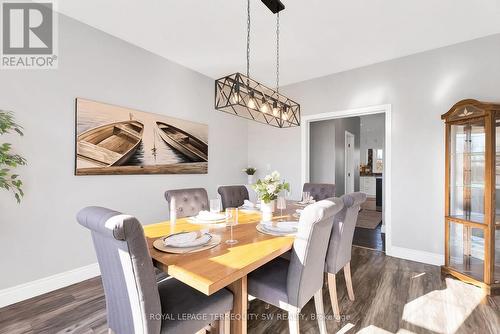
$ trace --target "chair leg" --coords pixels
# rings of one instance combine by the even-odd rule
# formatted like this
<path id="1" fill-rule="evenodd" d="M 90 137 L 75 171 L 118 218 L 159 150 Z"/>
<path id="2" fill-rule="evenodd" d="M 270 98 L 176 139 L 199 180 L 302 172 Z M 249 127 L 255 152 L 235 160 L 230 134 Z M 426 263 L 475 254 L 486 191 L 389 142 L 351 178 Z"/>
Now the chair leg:
<path id="1" fill-rule="evenodd" d="M 319 330 L 320 334 L 327 334 L 327 329 L 326 325 L 324 309 L 322 293 L 322 289 L 319 289 L 314 295 L 314 300 L 315 304 L 316 314 L 318 322 Z"/>
<path id="2" fill-rule="evenodd" d="M 344 267 L 344 274 L 347 288 L 349 299 L 354 302 L 355 298 L 352 284 L 351 271 L 350 266 L 350 262 L 348 262 Z"/>
<path id="3" fill-rule="evenodd" d="M 300 310 L 298 309 L 294 309 L 296 310 L 289 310 L 288 312 L 289 332 L 291 334 L 299 334 L 299 326 Z"/>
<path id="4" fill-rule="evenodd" d="M 335 274 L 328 273 L 328 284 L 331 303 L 334 315 L 336 321 L 340 321 L 340 314 L 338 302 L 337 297 L 336 281 L 336 277 Z"/>

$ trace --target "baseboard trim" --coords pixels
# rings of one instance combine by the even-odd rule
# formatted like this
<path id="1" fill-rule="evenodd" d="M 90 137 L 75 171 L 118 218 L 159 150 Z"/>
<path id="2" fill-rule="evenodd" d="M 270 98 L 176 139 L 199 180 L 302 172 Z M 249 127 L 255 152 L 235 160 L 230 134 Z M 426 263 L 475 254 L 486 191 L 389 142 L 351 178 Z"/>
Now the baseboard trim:
<path id="1" fill-rule="evenodd" d="M 97 263 L 89 265 L 40 279 L 5 289 L 0 290 L 0 308 L 49 292 L 89 279 L 100 275 L 99 267 Z"/>
<path id="2" fill-rule="evenodd" d="M 429 264 L 439 266 L 444 264 L 444 255 L 440 254 L 423 251 L 406 248 L 394 246 L 390 246 L 390 251 L 386 254 L 395 257 L 413 261 Z"/>

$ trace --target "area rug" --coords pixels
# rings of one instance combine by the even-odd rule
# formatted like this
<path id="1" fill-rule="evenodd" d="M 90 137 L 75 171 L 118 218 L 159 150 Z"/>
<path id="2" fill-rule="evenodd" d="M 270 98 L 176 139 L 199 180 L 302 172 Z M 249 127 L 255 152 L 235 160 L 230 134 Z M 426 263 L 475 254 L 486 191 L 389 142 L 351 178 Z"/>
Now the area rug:
<path id="1" fill-rule="evenodd" d="M 356 225 L 356 227 L 366 228 L 370 229 L 374 229 L 381 223 L 382 219 L 382 212 L 380 212 L 373 210 L 362 209 L 359 213 Z"/>

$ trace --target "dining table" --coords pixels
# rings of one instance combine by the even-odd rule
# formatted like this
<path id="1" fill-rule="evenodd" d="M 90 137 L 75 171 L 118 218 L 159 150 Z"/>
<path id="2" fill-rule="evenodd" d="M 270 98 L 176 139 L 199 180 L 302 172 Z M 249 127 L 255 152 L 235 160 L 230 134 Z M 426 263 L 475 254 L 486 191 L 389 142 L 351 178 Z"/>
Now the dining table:
<path id="1" fill-rule="evenodd" d="M 195 224 L 189 217 L 168 221 L 143 226 L 153 264 L 159 269 L 172 277 L 207 295 L 211 295 L 221 289 L 227 288 L 233 293 L 234 301 L 230 319 L 231 333 L 247 333 L 247 307 L 248 303 L 247 284 L 247 275 L 261 266 L 278 257 L 291 249 L 294 241 L 294 236 L 280 236 L 265 234 L 258 231 L 256 227 L 262 220 L 262 213 L 257 210 L 238 209 L 238 220 L 233 225 L 233 239 L 237 240 L 237 244 L 229 244 L 225 242 L 231 238 L 231 227 L 224 223 L 218 224 Z M 221 242 L 215 247 L 197 252 L 189 252 L 182 254 L 175 254 L 159 251 L 153 245 L 154 240 L 168 235 L 185 231 L 207 231 L 211 234 L 220 236 Z M 295 210 L 305 207 L 295 201 L 287 201 L 287 208 L 282 212 L 277 209 L 270 219 L 274 221 L 284 220 L 289 221 L 299 220 Z"/>

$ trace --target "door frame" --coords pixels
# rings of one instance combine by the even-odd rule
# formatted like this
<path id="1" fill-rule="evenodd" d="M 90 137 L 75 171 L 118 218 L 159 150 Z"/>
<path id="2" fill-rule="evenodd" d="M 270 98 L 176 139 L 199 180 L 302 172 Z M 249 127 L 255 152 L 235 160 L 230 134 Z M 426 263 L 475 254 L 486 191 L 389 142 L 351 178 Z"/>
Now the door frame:
<path id="1" fill-rule="evenodd" d="M 347 141 L 349 137 L 353 138 L 353 144 L 354 146 L 355 139 L 355 135 L 350 132 L 346 130 L 344 136 L 344 187 L 344 194 L 348 194 L 347 183 L 347 179 L 348 175 L 347 170 L 347 152 L 348 150 L 347 145 Z M 354 155 L 351 155 L 352 172 L 353 188 L 353 193 L 354 191 Z"/>
<path id="2" fill-rule="evenodd" d="M 342 110 L 302 116 L 301 121 L 301 176 L 302 184 L 309 182 L 310 176 L 310 152 L 309 148 L 310 140 L 310 123 L 317 121 L 368 115 L 383 113 L 385 114 L 385 146 L 383 200 L 383 223 L 382 230 L 385 234 L 386 242 L 386 255 L 393 255 L 392 248 L 392 232 L 391 234 L 392 219 L 391 180 L 392 176 L 391 161 L 392 157 L 391 150 L 391 135 L 392 129 L 391 116 L 392 108 L 391 104 L 384 104 L 361 108 Z"/>

